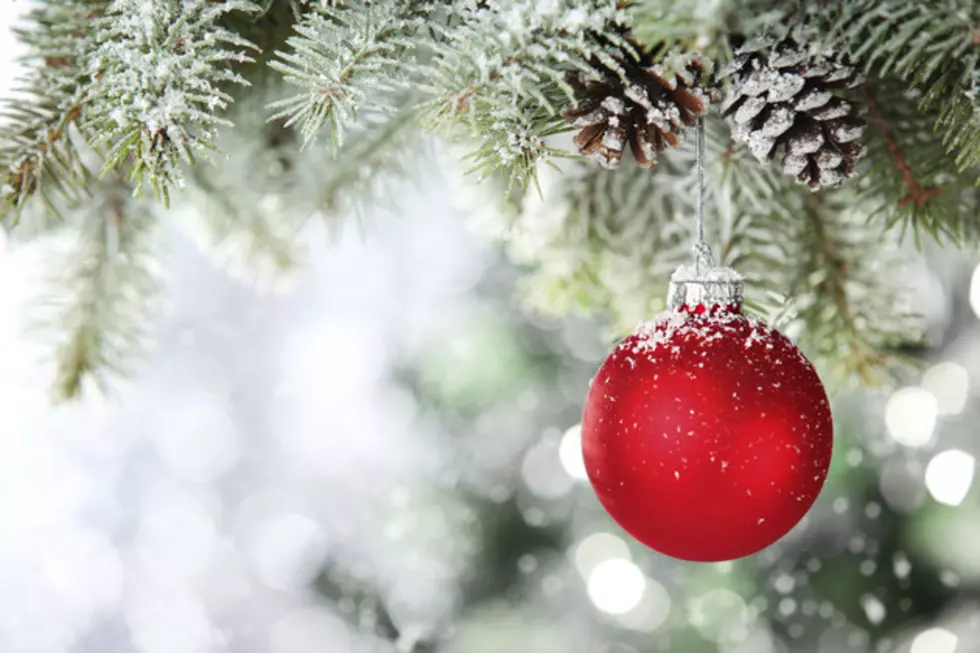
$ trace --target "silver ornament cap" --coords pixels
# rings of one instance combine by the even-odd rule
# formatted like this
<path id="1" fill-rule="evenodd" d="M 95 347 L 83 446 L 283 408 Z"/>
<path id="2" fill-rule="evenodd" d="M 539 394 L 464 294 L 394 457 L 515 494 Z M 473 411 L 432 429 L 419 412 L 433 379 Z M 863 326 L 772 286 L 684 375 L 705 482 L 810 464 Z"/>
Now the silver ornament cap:
<path id="1" fill-rule="evenodd" d="M 732 268 L 698 265 L 691 264 L 678 267 L 672 275 L 669 283 L 668 301 L 669 307 L 675 311 L 699 312 L 716 307 L 738 311 L 741 307 L 744 295 L 744 284 L 742 276 Z"/>

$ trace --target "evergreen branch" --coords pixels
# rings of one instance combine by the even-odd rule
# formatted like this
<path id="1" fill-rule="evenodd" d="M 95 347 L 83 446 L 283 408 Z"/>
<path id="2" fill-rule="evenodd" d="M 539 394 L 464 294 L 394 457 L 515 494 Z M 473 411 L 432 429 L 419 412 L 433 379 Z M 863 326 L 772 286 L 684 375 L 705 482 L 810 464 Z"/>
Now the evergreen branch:
<path id="1" fill-rule="evenodd" d="M 629 21 L 632 33 L 638 41 L 650 47 L 661 47 L 686 51 L 697 51 L 707 55 L 718 68 L 730 59 L 733 47 L 733 41 L 769 28 L 783 20 L 787 12 L 784 3 L 762 0 L 743 1 L 725 0 L 710 3 L 692 2 L 688 0 L 639 0 L 630 4 Z"/>
<path id="2" fill-rule="evenodd" d="M 747 291 L 755 297 L 754 308 L 798 340 L 801 347 L 833 383 L 845 383 L 855 375 L 868 385 L 887 381 L 900 361 L 896 350 L 918 339 L 918 320 L 902 308 L 904 299 L 896 271 L 907 257 L 902 254 L 897 236 L 883 237 L 879 229 L 865 221 L 866 208 L 855 193 L 844 191 L 814 194 L 795 188 L 781 196 L 783 212 L 751 215 L 736 236 L 737 244 L 724 246 L 743 253 L 735 267 L 747 275 Z M 759 289 L 752 288 L 762 280 L 778 280 L 778 285 L 766 283 Z"/>
<path id="3" fill-rule="evenodd" d="M 917 0 L 838 0 L 830 12 L 823 12 L 831 29 L 833 43 L 862 64 L 868 73 L 881 79 L 893 76 L 904 80 L 921 93 L 922 109 L 927 110 L 938 108 L 936 124 L 944 134 L 943 140 L 962 170 L 980 163 L 980 106 L 975 95 L 976 72 L 980 66 L 980 40 L 976 37 L 980 16 L 980 6 L 961 0 L 941 0 L 931 3 L 922 3 Z"/>
<path id="4" fill-rule="evenodd" d="M 980 166 L 980 66 L 973 71 L 972 79 L 968 88 L 960 94 L 941 98 L 936 97 L 939 85 L 929 91 L 929 95 L 926 99 L 926 105 L 939 107 L 936 125 L 943 134 L 943 142 L 949 152 L 956 152 L 956 162 L 960 170 L 966 170 Z M 976 181 L 980 184 L 980 175 L 974 174 Z"/>
<path id="5" fill-rule="evenodd" d="M 264 109 L 270 98 L 280 96 L 281 84 L 277 75 L 257 75 L 254 85 L 236 101 L 227 117 L 235 126 L 221 129 L 215 147 L 227 156 L 215 165 L 194 167 L 190 175 L 187 196 L 179 214 L 189 220 L 190 231 L 205 254 L 234 277 L 256 286 L 288 280 L 301 266 L 306 257 L 306 249 L 298 234 L 313 209 L 310 200 L 309 178 L 317 174 L 325 161 L 313 160 L 309 153 L 300 153 L 295 133 L 278 124 L 266 122 Z"/>
<path id="6" fill-rule="evenodd" d="M 296 28 L 296 35 L 286 40 L 292 51 L 277 53 L 279 59 L 270 61 L 270 66 L 283 74 L 286 82 L 302 88 L 302 92 L 272 103 L 269 107 L 275 111 L 270 120 L 285 119 L 286 126 L 298 125 L 306 143 L 312 141 L 324 126 L 328 124 L 334 151 L 341 147 L 348 122 L 354 120 L 357 112 L 374 113 L 390 110 L 387 99 L 395 91 L 403 89 L 408 81 L 405 71 L 412 53 L 421 43 L 418 33 L 422 24 L 418 2 L 385 1 L 368 3 L 344 3 L 335 9 L 324 5 L 310 8 Z"/>
<path id="7" fill-rule="evenodd" d="M 25 61 L 28 71 L 18 82 L 19 98 L 7 101 L 0 117 L 0 168 L 6 171 L 0 187 L 0 218 L 8 219 L 11 225 L 16 224 L 28 201 L 36 195 L 49 210 L 57 212 L 56 205 L 61 198 L 73 201 L 82 196 L 90 175 L 70 137 L 70 130 L 79 121 L 91 87 L 84 59 L 96 46 L 89 27 L 91 21 L 105 10 L 107 0 L 44 0 L 27 14 L 24 26 L 14 31 L 28 51 Z"/>
<path id="8" fill-rule="evenodd" d="M 229 64 L 251 61 L 246 51 L 254 46 L 216 23 L 230 11 L 256 12 L 257 6 L 244 0 L 231 0 L 219 3 L 202 0 L 166 0 L 150 3 L 139 0 L 112 0 L 105 17 L 96 26 L 99 47 L 89 68 L 99 82 L 93 90 L 91 105 L 84 126 L 94 134 L 94 145 L 108 147 L 102 174 L 124 166 L 138 193 L 148 183 L 162 202 L 168 205 L 171 186 L 183 184 L 180 162 L 191 164 L 195 156 L 207 157 L 213 148 L 216 126 L 228 123 L 215 114 L 229 105 L 233 98 L 222 86 L 247 83 Z"/>
<path id="9" fill-rule="evenodd" d="M 482 141 L 465 158 L 471 162 L 470 173 L 476 173 L 481 180 L 499 171 L 505 172 L 509 180 L 507 193 L 512 192 L 515 181 L 522 189 L 537 181 L 538 162 L 571 156 L 566 152 L 549 146 L 547 139 L 570 129 L 567 122 L 543 109 L 540 104 L 515 97 L 510 93 L 498 95 L 491 101 L 484 97 L 477 96 L 468 101 L 473 114 L 470 124 L 472 131 L 468 138 Z"/>
<path id="10" fill-rule="evenodd" d="M 868 132 L 868 166 L 864 193 L 871 218 L 882 217 L 888 227 L 901 225 L 901 231 L 911 229 L 917 240 L 923 230 L 938 239 L 944 236 L 958 243 L 965 239 L 976 240 L 980 233 L 972 197 L 966 192 L 972 185 L 970 179 L 959 173 L 959 166 L 933 131 L 938 111 L 921 108 L 920 95 L 907 90 L 901 82 L 883 81 L 868 84 L 866 100 L 873 129 Z"/>
<path id="11" fill-rule="evenodd" d="M 837 382 L 856 374 L 870 382 L 883 379 L 895 360 L 894 349 L 909 340 L 915 320 L 901 310 L 894 278 L 885 271 L 899 260 L 897 236 L 882 238 L 880 227 L 865 222 L 866 205 L 850 192 L 815 194 L 797 187 L 790 178 L 759 166 L 745 147 L 733 145 L 724 122 L 714 118 L 707 122 L 706 172 L 709 179 L 705 209 L 710 241 L 719 242 L 719 260 L 746 275 L 747 309 L 771 318 L 792 313 L 789 329 L 804 350 Z M 667 276 L 691 256 L 696 180 L 693 148 L 688 144 L 663 156 L 652 172 L 631 166 L 612 172 L 576 163 L 561 177 L 542 176 L 542 195 L 527 194 L 523 213 L 498 229 L 514 261 L 530 268 L 521 289 L 532 307 L 557 315 L 576 310 L 608 310 L 618 335 L 664 307 Z"/>
<path id="12" fill-rule="evenodd" d="M 408 178 L 415 177 L 419 168 L 417 159 L 422 155 L 414 108 L 410 102 L 397 113 L 363 126 L 353 133 L 335 161 L 326 164 L 326 174 L 317 177 L 316 206 L 328 216 L 363 215 L 365 205 L 371 202 L 399 196 L 398 187 Z"/>
<path id="13" fill-rule="evenodd" d="M 305 249 L 299 237 L 299 232 L 303 222 L 300 216 L 285 206 L 291 199 L 281 194 L 261 194 L 255 199 L 255 193 L 241 193 L 240 185 L 221 185 L 200 168 L 195 168 L 191 174 L 189 201 L 183 212 L 192 222 L 190 231 L 196 236 L 204 251 L 232 276 L 258 286 L 270 281 L 286 280 L 297 272 L 305 259 Z M 243 180 L 248 187 L 250 178 Z"/>
<path id="14" fill-rule="evenodd" d="M 159 289 L 153 245 L 155 241 L 156 221 L 142 204 L 131 198 L 131 188 L 114 180 L 99 188 L 98 200 L 72 212 L 72 226 L 52 235 L 42 246 L 48 246 L 44 285 L 46 289 L 34 309 L 35 326 L 54 341 L 53 354 L 56 374 L 50 391 L 56 400 L 67 400 L 79 396 L 87 378 L 104 388 L 104 372 L 124 373 L 132 361 L 141 355 L 147 343 L 147 326 L 154 312 Z"/>
<path id="15" fill-rule="evenodd" d="M 689 257 L 689 214 L 681 207 L 690 206 L 688 199 L 665 183 L 664 179 L 688 174 L 686 169 L 676 168 L 666 159 L 659 163 L 655 173 L 632 165 L 612 172 L 586 163 L 575 162 L 562 174 L 546 170 L 542 175 L 540 194 L 532 191 L 525 196 L 522 214 L 515 220 L 505 217 L 506 223 L 499 231 L 505 239 L 509 255 L 519 264 L 531 268 L 520 286 L 526 303 L 547 314 L 606 311 L 612 319 L 614 332 L 623 333 L 664 306 L 666 279 L 675 266 Z"/>
<path id="16" fill-rule="evenodd" d="M 865 385 L 872 384 L 872 369 L 884 359 L 871 353 L 871 349 L 860 336 L 855 311 L 846 288 L 849 273 L 848 264 L 839 248 L 843 244 L 830 233 L 831 227 L 829 218 L 818 203 L 811 201 L 805 214 L 817 246 L 809 266 L 813 270 L 823 271 L 812 291 L 815 295 L 830 298 L 836 320 L 843 329 L 849 354 L 850 364 L 858 374 Z M 809 289 L 804 284 L 809 284 L 813 278 L 808 275 L 799 275 L 806 281 L 789 290 L 795 294 Z M 809 311 L 803 312 L 803 320 L 807 322 L 808 313 L 819 314 L 822 320 L 824 311 L 814 310 L 818 304 L 814 302 Z M 808 324 L 808 335 L 810 340 L 819 335 L 813 332 L 814 325 Z"/>
<path id="17" fill-rule="evenodd" d="M 475 169 L 486 175 L 498 169 L 510 169 L 513 180 L 524 186 L 533 181 L 538 164 L 557 155 L 557 151 L 546 146 L 543 139 L 567 127 L 560 119 L 561 110 L 574 100 L 574 90 L 565 79 L 567 72 L 591 70 L 588 60 L 601 61 L 616 71 L 622 67 L 608 52 L 611 46 L 635 53 L 635 48 L 625 37 L 625 9 L 611 0 L 561 0 L 545 4 L 530 0 L 507 2 L 493 1 L 461 4 L 453 7 L 453 18 L 446 28 L 438 30 L 430 48 L 433 56 L 422 69 L 419 89 L 428 97 L 421 107 L 430 126 L 451 129 L 462 124 L 466 129 L 465 140 L 480 144 L 472 156 Z"/>
<path id="18" fill-rule="evenodd" d="M 935 186 L 923 186 L 918 180 L 903 152 L 902 147 L 894 131 L 890 126 L 877 99 L 877 93 L 873 84 L 867 84 L 866 89 L 868 104 L 873 122 L 884 139 L 888 153 L 891 157 L 904 185 L 909 192 L 899 201 L 899 207 L 907 207 L 910 203 L 921 209 L 930 199 L 939 195 L 939 188 Z"/>

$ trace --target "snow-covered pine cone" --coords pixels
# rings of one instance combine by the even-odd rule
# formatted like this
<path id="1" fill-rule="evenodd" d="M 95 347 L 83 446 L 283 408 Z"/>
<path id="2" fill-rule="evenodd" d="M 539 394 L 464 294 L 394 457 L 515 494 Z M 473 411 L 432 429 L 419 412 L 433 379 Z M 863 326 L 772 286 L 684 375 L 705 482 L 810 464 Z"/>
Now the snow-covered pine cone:
<path id="1" fill-rule="evenodd" d="M 832 56 L 814 57 L 791 37 L 775 44 L 769 39 L 754 40 L 736 50 L 733 62 L 721 76 L 731 76 L 730 90 L 721 107 L 722 114 L 734 122 L 733 139 L 746 144 L 759 161 L 768 163 L 784 148 L 782 165 L 785 172 L 813 190 L 837 185 L 854 175 L 857 162 L 867 150 L 859 141 L 865 129 L 864 106 L 846 101 L 838 92 L 856 87 L 864 81 L 854 68 L 841 63 Z"/>
<path id="2" fill-rule="evenodd" d="M 621 71 L 616 70 L 595 58 L 589 60 L 594 72 L 571 75 L 568 80 L 577 93 L 577 104 L 563 112 L 563 117 L 581 129 L 574 140 L 582 154 L 589 156 L 607 168 L 617 168 L 621 162 L 624 147 L 628 144 L 637 163 L 645 168 L 654 165 L 657 153 L 669 146 L 676 147 L 685 128 L 696 124 L 697 118 L 707 111 L 709 100 L 708 92 L 701 87 L 701 78 L 705 69 L 702 60 L 690 56 L 674 67 L 655 62 L 653 53 L 643 52 L 637 60 L 623 52 L 613 56 Z"/>

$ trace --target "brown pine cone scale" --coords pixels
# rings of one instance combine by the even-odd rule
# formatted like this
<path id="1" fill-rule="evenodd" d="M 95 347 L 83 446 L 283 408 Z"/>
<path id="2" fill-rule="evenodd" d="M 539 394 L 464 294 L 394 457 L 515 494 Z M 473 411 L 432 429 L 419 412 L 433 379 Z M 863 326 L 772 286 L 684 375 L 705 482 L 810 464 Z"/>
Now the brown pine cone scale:
<path id="1" fill-rule="evenodd" d="M 704 69 L 699 59 L 691 59 L 674 72 L 655 62 L 650 54 L 643 54 L 637 61 L 623 53 L 613 57 L 620 69 L 616 70 L 595 58 L 589 61 L 595 72 L 570 76 L 569 80 L 579 100 L 577 105 L 563 112 L 563 117 L 581 129 L 573 139 L 582 154 L 589 156 L 607 168 L 618 168 L 627 142 L 636 162 L 644 168 L 655 164 L 657 154 L 668 147 L 679 146 L 684 128 L 695 125 L 698 117 L 707 111 L 709 99 L 700 82 Z"/>
<path id="2" fill-rule="evenodd" d="M 856 165 L 867 149 L 858 141 L 864 133 L 863 107 L 845 100 L 841 92 L 863 83 L 863 79 L 854 69 L 826 56 L 818 59 L 810 55 L 804 47 L 790 37 L 773 46 L 772 41 L 764 39 L 747 44 L 737 51 L 732 63 L 723 75 L 731 78 L 730 92 L 722 104 L 720 112 L 734 122 L 733 139 L 746 144 L 759 161 L 770 163 L 781 150 L 783 170 L 814 190 L 839 184 L 855 175 Z"/>

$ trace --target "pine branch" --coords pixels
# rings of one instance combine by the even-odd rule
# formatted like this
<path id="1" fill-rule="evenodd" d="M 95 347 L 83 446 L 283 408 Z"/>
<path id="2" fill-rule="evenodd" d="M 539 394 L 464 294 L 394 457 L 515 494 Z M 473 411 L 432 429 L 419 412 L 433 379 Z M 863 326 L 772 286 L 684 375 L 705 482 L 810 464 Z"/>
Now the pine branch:
<path id="1" fill-rule="evenodd" d="M 276 53 L 280 59 L 271 61 L 269 65 L 283 74 L 286 82 L 301 88 L 302 92 L 270 104 L 275 112 L 269 120 L 285 119 L 286 126 L 298 126 L 307 144 L 315 138 L 324 125 L 328 125 L 334 150 L 341 148 L 348 123 L 356 119 L 356 113 L 390 113 L 392 109 L 388 101 L 393 93 L 407 87 L 406 70 L 413 52 L 422 42 L 418 33 L 422 25 L 419 3 L 386 0 L 372 3 L 347 2 L 335 8 L 317 4 L 307 12 L 296 29 L 296 35 L 286 40 L 292 51 Z"/>
<path id="2" fill-rule="evenodd" d="M 584 312 L 607 311 L 617 333 L 626 332 L 639 321 L 663 308 L 667 277 L 675 266 L 689 257 L 689 216 L 686 198 L 663 180 L 687 174 L 687 170 L 675 169 L 669 161 L 662 161 L 654 173 L 632 165 L 612 172 L 586 163 L 572 163 L 564 173 L 549 172 L 542 174 L 541 193 L 529 192 L 524 199 L 523 213 L 502 230 L 510 257 L 517 263 L 530 268 L 520 287 L 529 306 L 547 314 L 560 315 L 575 311 Z"/>
<path id="3" fill-rule="evenodd" d="M 418 169 L 420 154 L 419 133 L 410 109 L 356 126 L 348 135 L 336 158 L 328 148 L 314 144 L 301 150 L 299 135 L 281 124 L 265 121 L 263 109 L 273 97 L 282 97 L 283 85 L 277 76 L 258 81 L 249 94 L 237 102 L 229 118 L 236 127 L 223 129 L 216 144 L 229 158 L 213 166 L 195 168 L 190 179 L 186 205 L 182 211 L 203 250 L 232 275 L 251 284 L 263 286 L 289 280 L 307 256 L 300 232 L 312 216 L 323 215 L 331 227 L 349 215 L 362 216 L 364 205 L 401 196 L 400 185 Z"/>
<path id="4" fill-rule="evenodd" d="M 206 0 L 163 0 L 151 3 L 138 0 L 112 0 L 105 17 L 96 24 L 99 47 L 89 68 L 99 83 L 95 86 L 84 125 L 93 134 L 95 146 L 107 146 L 103 173 L 124 167 L 138 194 L 147 183 L 164 204 L 169 204 L 170 187 L 183 184 L 180 163 L 192 164 L 195 156 L 208 157 L 213 148 L 216 127 L 228 122 L 215 114 L 229 105 L 233 97 L 222 88 L 229 84 L 248 84 L 242 76 L 230 69 L 230 64 L 251 61 L 246 52 L 253 47 L 249 42 L 216 24 L 222 16 L 233 11 L 249 12 L 258 10 L 255 4 L 241 0 L 217 3 Z"/>
<path id="5" fill-rule="evenodd" d="M 204 252 L 231 275 L 251 285 L 260 286 L 287 281 L 299 270 L 306 258 L 306 249 L 298 233 L 313 210 L 309 177 L 317 175 L 325 161 L 315 161 L 309 153 L 301 153 L 294 133 L 278 124 L 266 122 L 264 109 L 270 98 L 280 96 L 281 84 L 276 76 L 266 75 L 255 78 L 256 84 L 237 100 L 226 117 L 235 126 L 221 128 L 215 145 L 226 157 L 215 165 L 194 167 L 190 174 L 186 198 L 179 213 L 188 220 L 189 230 Z"/>
<path id="6" fill-rule="evenodd" d="M 713 60 L 718 68 L 731 58 L 733 40 L 740 40 L 746 34 L 753 34 L 771 29 L 774 24 L 778 25 L 786 16 L 787 10 L 783 3 L 770 0 L 757 0 L 747 1 L 723 0 L 711 3 L 693 2 L 686 0 L 640 0 L 630 3 L 629 23 L 636 40 L 648 46 L 702 52 Z"/>
<path id="7" fill-rule="evenodd" d="M 862 223 L 863 216 L 843 194 L 838 202 L 815 196 L 808 197 L 805 214 L 812 241 L 799 240 L 807 245 L 805 258 L 797 273 L 797 283 L 789 289 L 799 316 L 805 326 L 804 343 L 818 360 L 835 372 L 838 379 L 847 379 L 857 374 L 864 384 L 870 384 L 887 380 L 887 367 L 896 364 L 894 353 L 898 347 L 919 342 L 921 337 L 916 316 L 904 312 L 899 291 L 884 275 L 887 268 L 901 272 L 898 245 L 883 239 L 878 231 Z M 874 247 L 879 248 L 878 256 L 873 259 L 867 253 Z"/>
<path id="8" fill-rule="evenodd" d="M 574 101 L 575 91 L 564 77 L 572 71 L 590 72 L 589 59 L 594 58 L 617 70 L 622 68 L 608 52 L 610 46 L 633 52 L 633 46 L 624 38 L 626 10 L 611 0 L 562 0 L 545 4 L 529 0 L 514 2 L 493 1 L 455 5 L 447 27 L 436 31 L 431 60 L 423 67 L 419 88 L 429 98 L 422 106 L 429 124 L 449 130 L 460 125 L 466 128 L 465 140 L 481 144 L 473 154 L 473 168 L 485 175 L 500 169 L 510 170 L 512 178 L 523 187 L 534 179 L 538 165 L 560 154 L 546 145 L 546 137 L 569 128 L 560 118 L 561 110 Z"/>
<path id="9" fill-rule="evenodd" d="M 351 133 L 349 140 L 339 151 L 336 160 L 325 164 L 326 172 L 316 178 L 316 207 L 330 217 L 353 215 L 362 218 L 366 205 L 389 201 L 400 196 L 400 187 L 408 179 L 416 178 L 419 170 L 419 160 L 425 157 L 424 144 L 420 142 L 416 114 L 411 102 L 406 102 L 399 112 L 382 120 L 364 125 Z"/>
<path id="10" fill-rule="evenodd" d="M 976 207 L 968 191 L 972 185 L 970 178 L 960 174 L 959 167 L 932 130 L 937 118 L 937 111 L 919 108 L 922 104 L 917 93 L 908 91 L 901 82 L 890 82 L 868 83 L 866 99 L 872 128 L 868 131 L 870 165 L 865 175 L 865 196 L 869 198 L 870 217 L 882 217 L 888 227 L 900 226 L 902 232 L 909 228 L 918 240 L 921 231 L 927 232 L 937 239 L 944 236 L 956 242 L 980 238 L 980 227 L 976 222 Z"/>
<path id="11" fill-rule="evenodd" d="M 913 337 L 915 320 L 900 309 L 901 289 L 895 286 L 894 265 L 902 260 L 897 235 L 882 238 L 880 225 L 865 222 L 867 207 L 853 191 L 817 194 L 797 187 L 789 177 L 759 166 L 745 147 L 732 143 L 726 124 L 715 117 L 707 122 L 706 187 L 706 222 L 720 262 L 746 275 L 747 310 L 781 322 L 789 315 L 788 330 L 834 382 L 845 382 L 854 373 L 872 383 L 886 378 L 896 360 L 895 349 Z M 558 315 L 577 310 L 609 312 L 617 336 L 664 307 L 668 275 L 680 264 L 690 261 L 697 184 L 692 146 L 688 144 L 665 155 L 652 171 L 630 166 L 611 172 L 585 164 L 573 164 L 562 177 L 542 177 L 542 195 L 528 193 L 522 214 L 498 229 L 514 262 L 530 268 L 521 288 L 533 308 Z"/>
<path id="12" fill-rule="evenodd" d="M 914 0 L 839 0 L 832 5 L 833 11 L 821 11 L 832 30 L 832 41 L 857 61 L 861 62 L 868 73 L 881 79 L 893 76 L 902 79 L 921 92 L 923 110 L 938 109 L 936 124 L 941 130 L 947 149 L 955 156 L 961 170 L 980 164 L 980 98 L 976 97 L 977 71 L 980 66 L 980 40 L 976 36 L 980 18 L 980 6 L 973 2 L 962 0 L 939 0 L 930 4 Z"/>
<path id="13" fill-rule="evenodd" d="M 109 180 L 98 189 L 98 201 L 70 213 L 71 226 L 55 233 L 46 241 L 40 241 L 47 254 L 43 294 L 34 308 L 34 324 L 39 333 L 52 339 L 55 374 L 51 392 L 56 401 L 79 397 L 87 378 L 103 388 L 105 372 L 122 373 L 142 354 L 148 339 L 147 327 L 154 313 L 159 290 L 153 246 L 155 241 L 156 221 L 144 205 L 133 199 L 129 185 Z"/>
<path id="14" fill-rule="evenodd" d="M 780 209 L 771 213 L 747 214 L 723 245 L 723 261 L 746 275 L 747 292 L 752 300 L 752 308 L 798 340 L 801 347 L 835 385 L 845 383 L 855 375 L 867 384 L 886 382 L 902 362 L 897 352 L 902 346 L 918 342 L 918 319 L 904 310 L 900 273 L 902 265 L 908 261 L 895 234 L 882 236 L 880 228 L 866 221 L 868 207 L 862 203 L 860 190 L 813 194 L 795 187 L 779 195 Z"/>
<path id="15" fill-rule="evenodd" d="M 92 83 L 87 74 L 85 58 L 96 46 L 89 23 L 106 9 L 107 0 L 44 0 L 27 14 L 24 26 L 14 32 L 29 51 L 24 61 L 28 71 L 18 82 L 16 99 L 7 100 L 0 116 L 0 168 L 6 171 L 0 190 L 0 217 L 15 225 L 28 201 L 36 195 L 49 211 L 57 212 L 56 205 L 61 200 L 75 201 L 82 196 L 91 176 L 73 142 L 70 133 L 81 117 Z"/>

